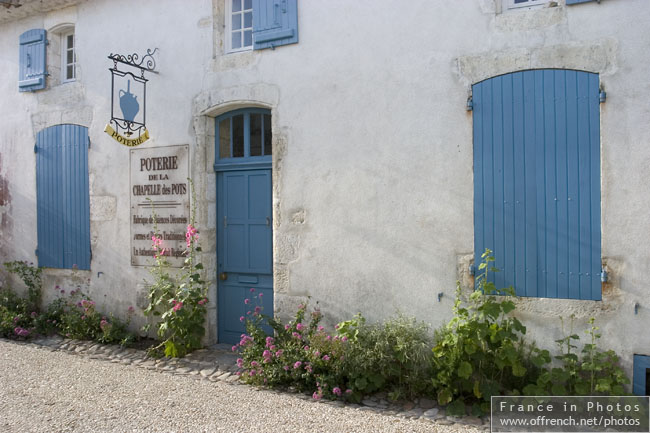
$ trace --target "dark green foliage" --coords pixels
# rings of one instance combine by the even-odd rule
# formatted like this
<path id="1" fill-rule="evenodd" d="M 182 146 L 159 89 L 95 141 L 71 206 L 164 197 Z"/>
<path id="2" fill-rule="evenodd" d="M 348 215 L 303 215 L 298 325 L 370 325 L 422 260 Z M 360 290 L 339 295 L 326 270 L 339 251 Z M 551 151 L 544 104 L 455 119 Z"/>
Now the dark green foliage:
<path id="1" fill-rule="evenodd" d="M 524 392 L 529 395 L 624 395 L 623 384 L 629 384 L 630 380 L 619 365 L 619 358 L 613 350 L 603 351 L 597 347 L 597 340 L 601 338 L 598 327 L 594 325 L 594 319 L 590 318 L 589 323 L 590 327 L 586 332 L 590 339 L 590 343 L 584 344 L 582 351 L 578 353 L 576 344 L 581 338 L 571 330 L 568 335 L 556 341 L 560 354 L 554 357 L 559 361 L 560 366 L 551 368 L 540 375 L 535 383 L 524 388 Z"/>
<path id="2" fill-rule="evenodd" d="M 15 261 L 11 262 L 5 262 L 4 265 L 8 271 L 20 277 L 28 289 L 27 304 L 27 309 L 34 311 L 39 311 L 41 299 L 42 279 L 41 280 L 42 269 L 29 264 L 25 261 Z"/>
<path id="3" fill-rule="evenodd" d="M 128 318 L 126 322 L 119 320 L 111 314 L 107 316 L 100 313 L 95 309 L 95 303 L 78 288 L 70 291 L 68 296 L 64 297 L 65 291 L 56 288 L 58 298 L 43 311 L 39 307 L 41 296 L 41 269 L 20 261 L 5 263 L 6 268 L 11 272 L 21 277 L 28 289 L 28 294 L 26 298 L 22 298 L 8 288 L 0 289 L 0 336 L 8 338 L 26 338 L 36 335 L 46 335 L 58 333 L 70 338 L 93 340 L 104 343 L 115 343 L 126 345 L 135 341 L 136 336 L 128 331 L 128 327 L 133 309 L 129 310 Z"/>
<path id="4" fill-rule="evenodd" d="M 436 333 L 436 343 L 433 348 L 434 360 L 434 372 L 431 383 L 437 394 L 438 402 L 443 405 L 448 404 L 447 412 L 453 415 L 464 415 L 469 407 L 471 414 L 479 415 L 489 411 L 490 397 L 494 395 L 517 395 L 528 384 L 536 380 L 544 364 L 550 361 L 549 353 L 526 344 L 523 338 L 527 329 L 518 319 L 509 315 L 516 307 L 511 298 L 494 296 L 498 290 L 488 279 L 488 272 L 497 270 L 490 265 L 495 260 L 488 249 L 482 257 L 484 261 L 479 267 L 481 272 L 477 279 L 477 288 L 467 299 L 463 299 L 460 284 L 457 288 L 454 316 L 448 324 Z M 514 297 L 514 291 L 510 288 L 499 292 Z"/>
<path id="5" fill-rule="evenodd" d="M 430 349 L 433 341 L 427 325 L 414 319 L 399 315 L 381 324 L 368 325 L 360 314 L 353 320 L 340 323 L 338 329 L 339 334 L 350 338 L 345 355 L 344 367 L 353 393 L 352 398 L 359 401 L 363 395 L 386 390 L 391 399 L 411 398 L 428 393 L 429 379 L 432 373 L 431 362 L 432 355 Z"/>

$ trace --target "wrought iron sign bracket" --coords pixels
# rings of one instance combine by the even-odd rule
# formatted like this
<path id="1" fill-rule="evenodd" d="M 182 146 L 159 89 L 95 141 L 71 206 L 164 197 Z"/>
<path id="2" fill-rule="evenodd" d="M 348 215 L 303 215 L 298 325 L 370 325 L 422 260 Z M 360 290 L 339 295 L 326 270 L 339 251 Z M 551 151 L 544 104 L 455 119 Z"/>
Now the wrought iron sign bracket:
<path id="1" fill-rule="evenodd" d="M 111 53 L 108 58 L 113 61 L 113 67 L 109 69 L 111 73 L 111 119 L 105 130 L 115 140 L 129 147 L 136 146 L 147 140 L 149 136 L 146 127 L 146 87 L 148 80 L 144 73 L 151 73 L 158 74 L 154 55 L 158 49 L 146 49 L 146 53 L 142 58 L 137 54 L 124 55 Z M 137 100 L 138 96 L 131 93 L 131 80 L 135 87 L 141 88 L 141 101 Z M 119 88 L 116 99 L 116 77 L 123 87 L 122 78 L 126 78 L 126 89 Z M 137 118 L 138 113 L 142 114 Z M 137 137 L 132 136 L 137 133 Z"/>

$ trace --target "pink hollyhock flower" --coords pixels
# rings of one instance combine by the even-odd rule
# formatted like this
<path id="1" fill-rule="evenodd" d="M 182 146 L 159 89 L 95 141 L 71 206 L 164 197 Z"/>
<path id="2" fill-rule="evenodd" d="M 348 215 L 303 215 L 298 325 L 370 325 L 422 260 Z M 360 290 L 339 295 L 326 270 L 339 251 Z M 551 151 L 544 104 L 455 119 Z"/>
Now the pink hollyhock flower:
<path id="1" fill-rule="evenodd" d="M 302 323 L 298 323 L 296 324 L 296 328 L 298 331 L 302 331 L 304 329 L 304 325 Z"/>
<path id="2" fill-rule="evenodd" d="M 259 363 L 256 361 L 252 361 L 251 364 L 252 367 L 255 367 L 259 366 Z"/>
<path id="3" fill-rule="evenodd" d="M 346 336 L 344 336 L 340 339 L 344 342 L 347 342 L 348 341 L 348 337 Z"/>
<path id="4" fill-rule="evenodd" d="M 329 361 L 330 359 L 331 358 L 327 355 L 324 355 L 322 359 L 325 361 Z"/>
<path id="5" fill-rule="evenodd" d="M 278 350 L 275 354 L 276 357 L 278 358 L 282 356 L 283 352 L 283 350 Z"/>
<path id="6" fill-rule="evenodd" d="M 353 391 L 350 389 L 346 389 L 345 393 L 347 394 L 351 394 Z"/>
<path id="7" fill-rule="evenodd" d="M 266 358 L 270 358 L 272 355 L 270 351 L 269 350 L 265 350 L 263 353 L 263 357 Z"/>
<path id="8" fill-rule="evenodd" d="M 259 293 L 258 297 L 259 295 L 259 298 L 261 298 L 263 297 L 263 293 Z"/>
<path id="9" fill-rule="evenodd" d="M 246 304 L 249 304 L 250 302 L 250 298 L 249 300 L 248 298 L 244 300 L 245 305 Z"/>
<path id="10" fill-rule="evenodd" d="M 293 332 L 292 335 L 294 338 L 301 339 L 302 337 L 299 333 L 295 332 Z"/>
<path id="11" fill-rule="evenodd" d="M 334 387 L 332 390 L 333 394 L 338 395 L 336 396 L 341 396 L 342 392 L 340 388 L 338 387 Z"/>
<path id="12" fill-rule="evenodd" d="M 314 400 L 319 400 L 323 397 L 317 392 L 314 392 L 312 396 Z"/>
<path id="13" fill-rule="evenodd" d="M 290 325 L 288 324 L 285 325 L 285 330 L 288 330 L 290 327 Z"/>
<path id="14" fill-rule="evenodd" d="M 244 322 L 245 319 L 244 316 L 240 316 L 240 322 Z"/>
<path id="15" fill-rule="evenodd" d="M 302 366 L 302 362 L 301 361 L 297 361 L 296 363 L 295 361 L 293 368 L 296 369 L 300 368 Z"/>
<path id="16" fill-rule="evenodd" d="M 209 301 L 207 300 L 209 299 L 205 298 L 203 299 L 199 301 L 198 300 L 198 305 L 203 305 L 207 303 Z"/>
<path id="17" fill-rule="evenodd" d="M 187 226 L 187 230 L 185 236 L 188 249 L 191 245 L 191 243 L 199 238 L 198 234 L 197 229 L 190 224 Z"/>
<path id="18" fill-rule="evenodd" d="M 175 304 L 173 308 L 171 309 L 175 312 L 179 311 L 183 306 L 183 303 L 179 301 L 172 301 L 176 303 Z"/>
<path id="19" fill-rule="evenodd" d="M 255 313 L 259 314 L 261 311 L 262 310 L 260 306 L 256 306 L 255 309 Z"/>
<path id="20" fill-rule="evenodd" d="M 324 326 L 320 325 L 319 327 L 318 325 L 318 331 L 322 331 L 321 332 L 324 330 Z"/>
<path id="21" fill-rule="evenodd" d="M 255 289 L 254 288 L 250 288 L 250 292 L 253 293 L 255 292 Z"/>
<path id="22" fill-rule="evenodd" d="M 286 372 L 287 371 L 291 368 L 290 367 L 285 365 L 283 368 Z"/>

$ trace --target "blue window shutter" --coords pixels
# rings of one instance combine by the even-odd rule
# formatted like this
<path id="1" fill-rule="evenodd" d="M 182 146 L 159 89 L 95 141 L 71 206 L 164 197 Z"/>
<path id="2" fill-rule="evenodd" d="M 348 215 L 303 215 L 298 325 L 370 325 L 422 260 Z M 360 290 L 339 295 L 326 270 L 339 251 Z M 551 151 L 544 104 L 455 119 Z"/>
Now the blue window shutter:
<path id="1" fill-rule="evenodd" d="M 296 43 L 298 42 L 298 29 L 297 0 L 253 0 L 253 37 L 254 49 L 274 48 L 278 46 Z"/>
<path id="2" fill-rule="evenodd" d="M 63 184 L 61 141 L 62 137 L 58 125 L 41 131 L 37 135 L 36 155 L 37 199 L 37 217 L 38 259 L 39 267 L 63 268 L 63 217 L 62 182 Z"/>
<path id="3" fill-rule="evenodd" d="M 577 4 L 582 3 L 590 2 L 591 1 L 596 1 L 594 0 L 566 0 L 566 4 L 569 5 Z"/>
<path id="4" fill-rule="evenodd" d="M 37 138 L 37 203 L 39 266 L 59 268 L 71 268 L 75 265 L 80 269 L 90 269 L 90 231 L 87 151 L 89 143 L 87 128 L 76 125 L 57 125 L 41 131 Z"/>
<path id="5" fill-rule="evenodd" d="M 634 354 L 633 359 L 633 394 L 641 396 L 647 395 L 646 382 L 647 374 L 647 370 L 650 369 L 650 358 L 649 356 Z"/>
<path id="6" fill-rule="evenodd" d="M 598 74 L 567 70 L 537 70 L 512 73 L 486 80 L 473 86 L 474 146 L 474 193 L 475 259 L 478 264 L 485 248 L 493 249 L 496 260 L 495 266 L 501 270 L 491 278 L 498 288 L 513 286 L 519 296 L 601 300 L 600 165 Z"/>
<path id="7" fill-rule="evenodd" d="M 46 44 L 47 46 L 46 31 L 43 29 L 33 29 L 23 33 L 19 38 L 20 45 L 19 52 L 19 90 L 22 92 L 44 89 L 46 84 Z"/>

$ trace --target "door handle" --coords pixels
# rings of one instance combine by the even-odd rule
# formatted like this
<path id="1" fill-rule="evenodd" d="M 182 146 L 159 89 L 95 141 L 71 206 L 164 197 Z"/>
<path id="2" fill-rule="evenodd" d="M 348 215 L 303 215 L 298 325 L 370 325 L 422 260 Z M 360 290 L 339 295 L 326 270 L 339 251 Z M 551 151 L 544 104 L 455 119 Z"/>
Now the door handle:
<path id="1" fill-rule="evenodd" d="M 223 281 L 227 280 L 228 276 L 229 275 L 225 272 L 223 272 L 219 274 L 219 278 L 222 282 Z"/>

